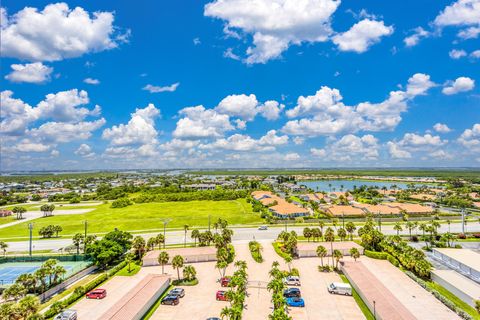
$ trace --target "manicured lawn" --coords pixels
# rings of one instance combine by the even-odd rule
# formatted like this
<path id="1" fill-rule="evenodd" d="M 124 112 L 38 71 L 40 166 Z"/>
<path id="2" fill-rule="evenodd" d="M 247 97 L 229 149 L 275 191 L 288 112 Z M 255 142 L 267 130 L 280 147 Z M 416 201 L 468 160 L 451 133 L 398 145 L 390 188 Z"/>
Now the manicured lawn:
<path id="1" fill-rule="evenodd" d="M 140 271 L 141 267 L 141 266 L 134 262 L 133 261 L 130 265 L 130 272 L 128 271 L 129 267 L 128 264 L 121 270 L 115 275 L 117 276 L 132 276 L 136 274 Z"/>
<path id="2" fill-rule="evenodd" d="M 0 217 L 0 225 L 2 225 L 8 223 L 13 222 L 15 221 L 15 217 L 13 216 L 8 216 L 6 217 Z"/>
<path id="3" fill-rule="evenodd" d="M 181 228 L 187 223 L 191 228 L 207 226 L 210 214 L 212 223 L 219 218 L 226 219 L 231 225 L 259 223 L 263 221 L 258 214 L 253 212 L 250 204 L 243 199 L 229 201 L 201 201 L 179 202 L 168 202 L 136 204 L 123 208 L 114 209 L 110 208 L 110 204 L 102 204 L 98 206 L 92 207 L 93 211 L 83 214 L 61 215 L 44 218 L 34 219 L 34 236 L 38 237 L 38 231 L 41 227 L 49 225 L 60 225 L 63 229 L 61 236 L 70 238 L 73 234 L 84 231 L 84 221 L 88 220 L 88 232 L 100 234 L 111 231 L 115 228 L 126 231 L 159 230 L 164 227 L 161 219 L 166 218 L 172 219 L 167 228 Z M 27 222 L 5 228 L 0 230 L 0 239 L 23 240 L 28 238 Z"/>

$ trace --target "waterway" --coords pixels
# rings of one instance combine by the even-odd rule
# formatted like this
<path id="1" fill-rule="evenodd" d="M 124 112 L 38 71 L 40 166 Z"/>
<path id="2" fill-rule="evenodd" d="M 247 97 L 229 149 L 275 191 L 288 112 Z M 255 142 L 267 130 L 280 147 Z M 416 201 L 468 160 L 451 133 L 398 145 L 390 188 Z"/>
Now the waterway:
<path id="1" fill-rule="evenodd" d="M 310 188 L 316 191 L 322 191 L 327 192 L 340 191 L 353 190 L 354 186 L 359 187 L 362 185 L 378 187 L 380 189 L 384 187 L 384 185 L 388 189 L 393 189 L 392 186 L 396 186 L 396 189 L 407 189 L 407 183 L 395 182 L 376 181 L 355 179 L 356 180 L 330 180 L 302 181 L 298 181 L 297 184 L 301 185 L 305 185 Z"/>

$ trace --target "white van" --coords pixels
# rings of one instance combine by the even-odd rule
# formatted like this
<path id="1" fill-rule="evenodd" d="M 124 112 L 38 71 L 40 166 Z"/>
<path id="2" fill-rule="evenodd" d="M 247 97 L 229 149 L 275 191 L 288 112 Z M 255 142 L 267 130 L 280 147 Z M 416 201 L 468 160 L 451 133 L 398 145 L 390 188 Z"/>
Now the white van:
<path id="1" fill-rule="evenodd" d="M 335 282 L 328 285 L 327 290 L 328 288 L 329 293 L 335 294 L 346 295 L 352 295 L 352 286 L 351 288 L 350 284 L 344 283 L 339 283 Z"/>
<path id="2" fill-rule="evenodd" d="M 77 318 L 77 314 L 76 310 L 71 309 L 67 309 L 62 312 L 55 317 L 54 320 L 76 320 Z"/>

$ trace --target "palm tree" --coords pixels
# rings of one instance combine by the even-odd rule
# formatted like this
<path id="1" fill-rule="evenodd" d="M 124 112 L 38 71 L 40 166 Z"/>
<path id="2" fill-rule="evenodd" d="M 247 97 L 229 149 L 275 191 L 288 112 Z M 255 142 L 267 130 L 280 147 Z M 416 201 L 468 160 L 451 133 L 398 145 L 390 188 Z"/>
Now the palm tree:
<path id="1" fill-rule="evenodd" d="M 169 260 L 169 256 L 168 252 L 164 251 L 160 252 L 158 259 L 159 264 L 162 266 L 162 275 L 164 272 L 164 268 L 165 264 L 167 264 Z"/>
<path id="2" fill-rule="evenodd" d="M 349 250 L 351 257 L 353 257 L 355 261 L 360 257 L 360 253 L 358 249 L 354 247 Z"/>
<path id="3" fill-rule="evenodd" d="M 189 225 L 185 224 L 184 227 L 184 247 L 186 247 L 186 244 L 187 232 L 189 229 Z"/>
<path id="4" fill-rule="evenodd" d="M 148 239 L 147 242 L 146 246 L 148 251 L 149 251 L 153 250 L 157 242 L 155 237 L 152 237 Z"/>
<path id="5" fill-rule="evenodd" d="M 145 251 L 146 243 L 144 238 L 140 236 L 137 236 L 133 239 L 132 244 L 132 248 L 136 250 L 135 251 L 139 260 L 142 259 L 143 255 Z"/>
<path id="6" fill-rule="evenodd" d="M 345 228 L 346 226 L 346 230 L 350 235 L 350 239 L 353 240 L 353 233 L 355 232 L 356 228 L 355 224 L 351 221 L 349 221 L 349 223 L 348 221 L 346 225 Z"/>
<path id="7" fill-rule="evenodd" d="M 334 264 L 333 255 L 333 243 L 335 240 L 335 235 L 333 229 L 330 227 L 328 227 L 325 232 L 324 238 L 326 239 L 324 240 L 330 242 L 332 258 L 332 265 Z"/>
<path id="8" fill-rule="evenodd" d="M 58 265 L 54 267 L 53 272 L 53 283 L 55 284 L 59 282 L 59 281 L 67 272 L 65 268 L 62 266 Z"/>
<path id="9" fill-rule="evenodd" d="M 19 308 L 21 311 L 21 318 L 26 319 L 33 319 L 38 311 L 40 306 L 40 303 L 38 298 L 34 296 L 30 295 L 28 295 L 21 299 L 18 303 Z"/>
<path id="10" fill-rule="evenodd" d="M 306 227 L 303 230 L 303 234 L 305 238 L 307 238 L 308 243 L 311 236 L 312 238 L 312 230 L 310 228 Z"/>
<path id="11" fill-rule="evenodd" d="M 344 228 L 339 228 L 337 232 L 338 236 L 340 237 L 341 241 L 344 241 L 345 237 L 346 239 L 347 234 Z"/>
<path id="12" fill-rule="evenodd" d="M 399 236 L 399 232 L 403 230 L 402 226 L 400 222 L 396 222 L 393 228 L 397 233 L 397 236 Z"/>
<path id="13" fill-rule="evenodd" d="M 156 237 L 156 243 L 158 244 L 159 248 L 160 250 L 162 245 L 163 244 L 165 243 L 165 238 L 163 234 L 158 234 Z"/>
<path id="14" fill-rule="evenodd" d="M 56 234 L 57 239 L 58 238 L 58 234 L 63 231 L 63 228 L 59 225 L 55 225 L 54 224 L 53 229 Z"/>
<path id="15" fill-rule="evenodd" d="M 319 245 L 316 250 L 317 255 L 321 260 L 321 264 L 323 268 L 323 258 L 327 256 L 327 251 L 325 247 L 321 245 Z"/>
<path id="16" fill-rule="evenodd" d="M 340 250 L 336 249 L 333 252 L 332 257 L 334 257 L 336 262 L 335 268 L 336 267 L 338 270 L 338 264 L 341 258 L 343 258 L 343 255 Z"/>
<path id="17" fill-rule="evenodd" d="M 177 272 L 178 280 L 180 280 L 180 268 L 182 268 L 184 264 L 184 260 L 182 256 L 178 255 L 177 255 L 173 257 L 172 262 L 172 267 L 175 269 L 177 269 Z"/>
<path id="18" fill-rule="evenodd" d="M 199 237 L 200 237 L 200 233 L 198 229 L 193 229 L 195 230 L 192 230 L 191 234 L 191 238 L 194 239 L 194 245 L 196 248 L 196 242 Z"/>
<path id="19" fill-rule="evenodd" d="M 190 281 L 194 280 L 196 277 L 196 271 L 194 267 L 190 265 L 187 265 L 183 270 L 183 274 L 184 278 Z"/>
<path id="20" fill-rule="evenodd" d="M 15 206 L 12 210 L 12 212 L 16 214 L 16 219 L 18 220 L 23 219 L 23 214 L 27 211 L 25 207 Z"/>
<path id="21" fill-rule="evenodd" d="M 80 252 L 80 246 L 81 244 L 84 240 L 84 235 L 82 233 L 78 233 L 74 235 L 72 239 L 73 243 L 77 250 L 77 256 Z"/>
<path id="22" fill-rule="evenodd" d="M 284 255 L 283 257 L 285 262 L 287 265 L 289 269 L 289 272 L 291 272 L 291 263 L 293 259 L 291 255 L 289 253 L 288 255 Z"/>
<path id="23" fill-rule="evenodd" d="M 2 241 L 0 241 L 0 250 L 2 250 L 5 258 L 6 255 L 7 249 L 8 248 L 8 244 L 6 242 Z"/>

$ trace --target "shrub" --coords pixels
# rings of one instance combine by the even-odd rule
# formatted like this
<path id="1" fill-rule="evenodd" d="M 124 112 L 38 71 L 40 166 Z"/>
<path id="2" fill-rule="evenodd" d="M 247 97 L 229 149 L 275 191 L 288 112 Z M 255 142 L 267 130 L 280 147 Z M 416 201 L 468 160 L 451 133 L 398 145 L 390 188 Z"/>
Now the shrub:
<path id="1" fill-rule="evenodd" d="M 476 233 L 472 234 L 473 237 L 476 238 L 480 238 L 480 233 Z"/>
<path id="2" fill-rule="evenodd" d="M 387 258 L 387 253 L 385 252 L 376 252 L 368 250 L 365 250 L 364 253 L 364 255 L 370 258 L 384 260 L 388 259 Z"/>
<path id="3" fill-rule="evenodd" d="M 412 240 L 411 238 L 412 242 L 418 242 L 419 240 L 417 236 L 416 235 L 412 236 Z"/>
<path id="4" fill-rule="evenodd" d="M 129 199 L 127 198 L 120 198 L 112 202 L 111 207 L 112 208 L 121 208 L 126 207 L 134 203 Z"/>
<path id="5" fill-rule="evenodd" d="M 465 234 L 461 233 L 459 235 L 458 233 L 458 238 L 461 239 L 466 239 L 467 238 Z"/>

